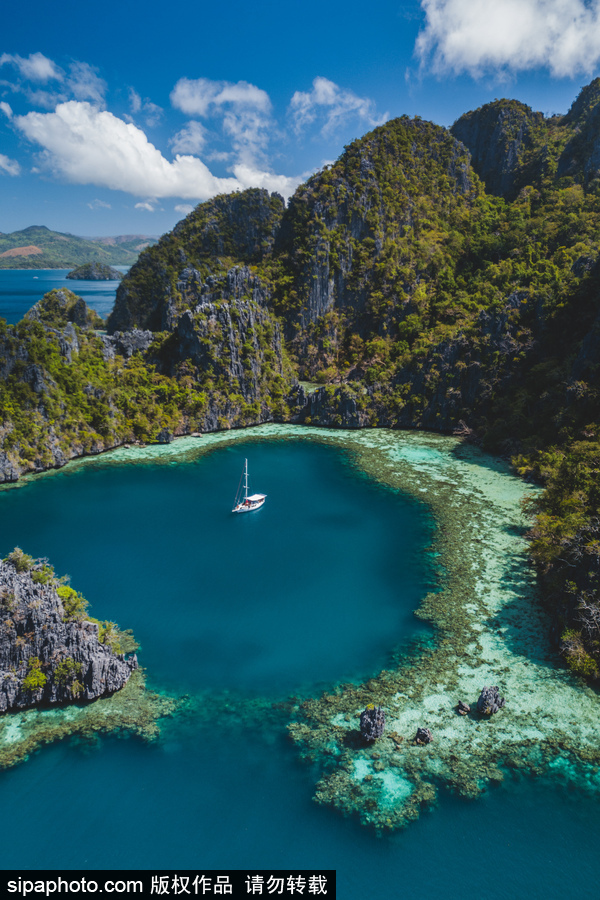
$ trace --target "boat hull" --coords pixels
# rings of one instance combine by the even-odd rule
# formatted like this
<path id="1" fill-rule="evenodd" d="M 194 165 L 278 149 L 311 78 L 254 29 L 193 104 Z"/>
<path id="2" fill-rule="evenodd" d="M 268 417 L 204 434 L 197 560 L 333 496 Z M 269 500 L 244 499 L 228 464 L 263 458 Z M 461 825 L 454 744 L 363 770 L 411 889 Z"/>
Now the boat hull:
<path id="1" fill-rule="evenodd" d="M 261 508 L 265 504 L 265 499 L 261 499 L 260 501 L 248 502 L 250 501 L 243 502 L 234 507 L 232 511 L 234 513 L 245 513 L 255 511 Z"/>

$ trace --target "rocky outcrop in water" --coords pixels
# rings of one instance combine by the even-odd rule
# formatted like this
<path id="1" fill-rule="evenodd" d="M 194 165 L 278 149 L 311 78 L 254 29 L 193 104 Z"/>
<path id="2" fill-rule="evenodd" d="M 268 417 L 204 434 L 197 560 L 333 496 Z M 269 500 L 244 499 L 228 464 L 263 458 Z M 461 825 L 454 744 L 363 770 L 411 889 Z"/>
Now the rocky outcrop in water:
<path id="1" fill-rule="evenodd" d="M 373 707 L 371 706 L 362 711 L 360 717 L 360 728 L 362 736 L 365 740 L 371 742 L 383 736 L 385 728 L 385 711 L 380 707 Z"/>
<path id="2" fill-rule="evenodd" d="M 505 697 L 500 697 L 498 686 L 484 686 L 477 702 L 477 710 L 480 714 L 490 716 L 498 712 L 505 704 Z"/>
<path id="3" fill-rule="evenodd" d="M 67 279 L 75 280 L 96 281 L 108 281 L 112 280 L 121 281 L 123 277 L 122 273 L 116 269 L 108 265 L 97 262 L 92 262 L 81 265 L 70 272 L 66 275 Z"/>
<path id="4" fill-rule="evenodd" d="M 419 745 L 427 745 L 433 741 L 433 736 L 431 730 L 427 728 L 423 727 L 419 727 L 416 734 L 415 739 L 415 743 Z"/>
<path id="5" fill-rule="evenodd" d="M 65 703 L 77 700 L 91 700 L 114 692 L 123 687 L 138 664 L 136 654 L 126 658 L 119 650 L 118 633 L 109 622 L 103 632 L 104 643 L 99 638 L 101 625 L 86 618 L 83 598 L 66 585 L 61 585 L 45 561 L 34 561 L 15 550 L 8 559 L 0 562 L 0 712 L 45 704 Z"/>

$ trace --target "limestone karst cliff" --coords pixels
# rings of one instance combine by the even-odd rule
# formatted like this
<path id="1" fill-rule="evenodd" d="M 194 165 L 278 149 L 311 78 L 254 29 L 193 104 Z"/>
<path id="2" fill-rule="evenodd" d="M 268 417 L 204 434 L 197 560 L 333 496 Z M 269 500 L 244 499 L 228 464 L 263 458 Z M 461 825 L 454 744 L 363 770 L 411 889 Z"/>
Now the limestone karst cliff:
<path id="1" fill-rule="evenodd" d="M 118 690 L 126 683 L 137 664 L 137 655 L 124 656 L 118 643 L 125 638 L 131 643 L 127 635 L 120 634 L 113 623 L 101 623 L 86 616 L 84 599 L 70 587 L 57 580 L 45 560 L 33 560 L 17 549 L 0 563 L 0 713 L 35 705 L 72 702 L 76 700 L 91 700 Z"/>

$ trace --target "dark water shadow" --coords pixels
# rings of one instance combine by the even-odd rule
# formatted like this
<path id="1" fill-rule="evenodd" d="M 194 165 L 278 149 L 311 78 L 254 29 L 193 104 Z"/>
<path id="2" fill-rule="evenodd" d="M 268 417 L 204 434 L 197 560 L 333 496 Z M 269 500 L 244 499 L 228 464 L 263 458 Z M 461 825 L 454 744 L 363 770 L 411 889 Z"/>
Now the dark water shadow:
<path id="1" fill-rule="evenodd" d="M 522 556 L 515 556 L 506 562 L 502 578 L 503 586 L 514 591 L 514 598 L 505 603 L 494 615 L 485 620 L 483 624 L 491 631 L 501 636 L 512 653 L 524 657 L 526 660 L 550 669 L 556 669 L 559 659 L 551 640 L 551 617 L 543 608 L 540 592 L 527 570 L 525 561 Z"/>

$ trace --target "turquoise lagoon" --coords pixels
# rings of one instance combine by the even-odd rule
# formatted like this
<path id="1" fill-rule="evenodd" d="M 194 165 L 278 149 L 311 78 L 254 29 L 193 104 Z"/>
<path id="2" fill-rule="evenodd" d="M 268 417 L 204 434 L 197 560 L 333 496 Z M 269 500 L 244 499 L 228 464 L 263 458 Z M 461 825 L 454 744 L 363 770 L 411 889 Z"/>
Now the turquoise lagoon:
<path id="1" fill-rule="evenodd" d="M 401 832 L 383 835 L 312 800 L 321 766 L 303 762 L 284 732 L 289 715 L 272 708 L 284 696 L 317 697 L 341 681 L 360 683 L 408 653 L 418 673 L 418 648 L 431 648 L 435 633 L 411 614 L 426 594 L 444 589 L 444 554 L 430 509 L 432 483 L 476 512 L 477 501 L 495 507 L 505 556 L 523 541 L 517 501 L 524 488 L 499 465 L 447 438 L 379 432 L 345 434 L 287 427 L 267 427 L 234 434 L 182 439 L 167 447 L 122 450 L 73 465 L 0 492 L 0 550 L 19 544 L 30 553 L 47 555 L 93 603 L 92 613 L 133 628 L 141 644 L 140 657 L 154 689 L 189 698 L 179 712 L 162 721 L 159 739 L 149 744 L 133 738 L 72 739 L 47 747 L 0 775 L 0 838 L 5 868 L 337 868 L 340 898 L 374 897 L 527 898 L 598 897 L 600 816 L 594 771 L 542 772 L 535 779 L 517 769 L 473 801 L 450 794 L 440 779 L 437 803 Z M 531 677 L 523 689 L 529 702 L 545 695 L 544 674 L 556 678 L 559 703 L 572 702 L 573 730 L 589 725 L 577 705 L 585 701 L 595 715 L 598 701 L 555 670 L 543 636 L 538 647 L 520 619 L 504 637 L 516 673 L 531 660 Z M 267 505 L 256 514 L 235 518 L 229 511 L 244 458 L 248 456 L 255 489 L 268 493 Z M 377 452 L 411 477 L 409 492 L 384 484 L 372 462 Z M 502 631 L 502 620 L 479 633 L 490 665 L 504 666 L 490 635 Z M 511 690 L 505 723 L 521 712 L 509 672 L 500 671 L 498 682 Z M 529 573 L 516 573 L 511 562 L 513 602 Z M 492 541 L 480 519 L 478 535 L 489 555 Z M 444 751 L 446 721 L 439 718 L 439 750 Z M 580 740 L 594 741 L 590 728 Z"/>

